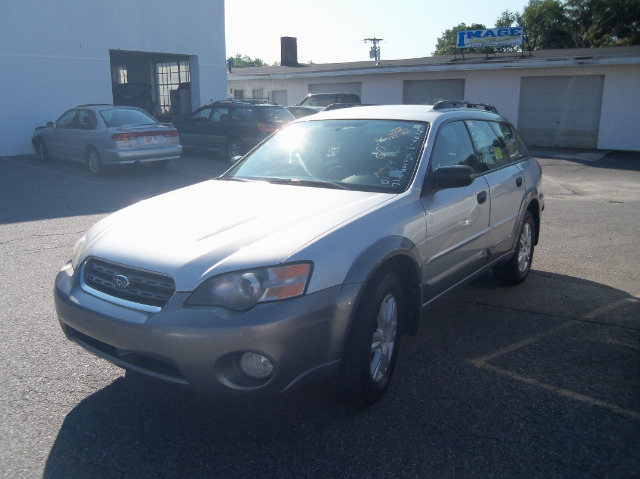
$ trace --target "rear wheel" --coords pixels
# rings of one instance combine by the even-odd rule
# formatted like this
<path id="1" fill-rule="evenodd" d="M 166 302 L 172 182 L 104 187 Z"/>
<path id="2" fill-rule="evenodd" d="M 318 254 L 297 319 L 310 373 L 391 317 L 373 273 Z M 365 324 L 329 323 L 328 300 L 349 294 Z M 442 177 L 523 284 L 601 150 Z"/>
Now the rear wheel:
<path id="1" fill-rule="evenodd" d="M 227 153 L 229 161 L 232 162 L 234 158 L 243 154 L 244 150 L 244 146 L 241 140 L 237 137 L 233 137 L 228 140 L 227 145 Z"/>
<path id="2" fill-rule="evenodd" d="M 46 145 L 42 139 L 37 139 L 34 145 L 36 156 L 39 161 L 44 163 L 50 161 L 50 157 Z"/>
<path id="3" fill-rule="evenodd" d="M 522 283 L 527 277 L 531 268 L 534 250 L 535 230 L 535 223 L 532 214 L 527 211 L 523 221 L 514 254 L 508 262 L 495 266 L 493 270 L 496 278 L 502 283 L 508 285 L 516 285 Z"/>
<path id="4" fill-rule="evenodd" d="M 94 175 L 98 176 L 104 173 L 104 167 L 102 161 L 98 152 L 93 148 L 88 151 L 86 160 L 87 166 L 90 172 Z"/>
<path id="5" fill-rule="evenodd" d="M 404 296 L 402 287 L 396 275 L 392 273 L 387 273 L 378 281 L 374 280 L 367 289 L 357 310 L 347 342 L 340 373 L 343 395 L 348 402 L 364 406 L 372 405 L 382 397 L 388 388 L 394 369 L 399 347 L 402 322 L 405 313 Z"/>

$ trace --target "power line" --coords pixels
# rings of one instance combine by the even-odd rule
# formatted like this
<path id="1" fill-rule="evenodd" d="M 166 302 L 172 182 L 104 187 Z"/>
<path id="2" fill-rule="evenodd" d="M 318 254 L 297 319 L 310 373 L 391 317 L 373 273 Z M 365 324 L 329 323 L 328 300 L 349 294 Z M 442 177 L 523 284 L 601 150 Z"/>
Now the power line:
<path id="1" fill-rule="evenodd" d="M 375 38 L 369 38 L 362 40 L 365 42 L 369 42 L 373 43 L 373 45 L 370 51 L 370 58 L 374 58 L 376 62 L 376 66 L 380 64 L 380 48 L 378 45 L 379 42 L 383 41 L 383 39 L 379 39 L 374 37 Z"/>

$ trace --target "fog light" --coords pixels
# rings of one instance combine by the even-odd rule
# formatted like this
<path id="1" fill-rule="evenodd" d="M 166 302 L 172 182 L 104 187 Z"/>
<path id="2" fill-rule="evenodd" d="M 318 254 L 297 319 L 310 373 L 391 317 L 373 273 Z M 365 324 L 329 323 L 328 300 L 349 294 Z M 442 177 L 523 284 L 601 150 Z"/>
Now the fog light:
<path id="1" fill-rule="evenodd" d="M 255 379 L 266 379 L 273 373 L 273 364 L 269 359 L 259 354 L 251 352 L 245 352 L 240 359 L 240 369 L 248 376 Z"/>

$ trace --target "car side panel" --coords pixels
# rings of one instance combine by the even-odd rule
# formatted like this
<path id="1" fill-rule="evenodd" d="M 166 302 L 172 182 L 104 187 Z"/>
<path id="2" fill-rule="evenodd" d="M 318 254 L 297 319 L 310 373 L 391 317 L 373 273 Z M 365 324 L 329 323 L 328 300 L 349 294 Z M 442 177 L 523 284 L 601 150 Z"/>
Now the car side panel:
<path id="1" fill-rule="evenodd" d="M 480 177 L 467 187 L 447 189 L 434 192 L 423 197 L 422 202 L 425 211 L 426 231 L 426 240 L 422 275 L 423 291 L 423 301 L 428 302 L 483 267 L 487 260 L 487 234 L 489 230 L 490 214 L 489 186 L 485 179 Z"/>
<path id="2" fill-rule="evenodd" d="M 490 225 L 490 230 L 487 235 L 489 252 L 491 256 L 498 256 L 506 252 L 512 247 L 518 219 L 522 210 L 526 187 L 523 175 L 519 168 L 515 164 L 484 175 L 484 179 L 488 182 L 491 202 Z"/>

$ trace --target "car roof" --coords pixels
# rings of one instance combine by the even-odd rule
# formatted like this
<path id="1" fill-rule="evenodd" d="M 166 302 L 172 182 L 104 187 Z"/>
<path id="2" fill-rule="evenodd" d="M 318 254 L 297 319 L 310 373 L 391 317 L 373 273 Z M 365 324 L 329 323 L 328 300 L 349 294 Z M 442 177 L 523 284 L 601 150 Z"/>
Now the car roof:
<path id="1" fill-rule="evenodd" d="M 470 104 L 474 107 L 455 105 L 450 102 L 446 103 L 439 102 L 434 105 L 382 105 L 362 106 L 326 111 L 322 111 L 315 115 L 303 118 L 299 121 L 314 121 L 330 119 L 386 119 L 434 122 L 439 119 L 443 120 L 447 118 L 464 118 L 489 119 L 503 121 L 507 121 L 504 117 L 497 113 L 494 108 L 490 110 L 486 109 L 490 105 Z"/>
<path id="2" fill-rule="evenodd" d="M 205 107 L 224 105 L 229 106 L 229 105 L 238 106 L 245 106 L 249 105 L 263 107 L 280 107 L 282 106 L 267 100 L 259 99 L 228 99 L 226 100 L 219 100 L 204 106 Z"/>
<path id="3" fill-rule="evenodd" d="M 140 110 L 140 108 L 132 106 L 123 105 L 103 104 L 84 104 L 78 105 L 73 108 L 80 108 L 94 110 L 120 109 L 127 109 Z"/>

